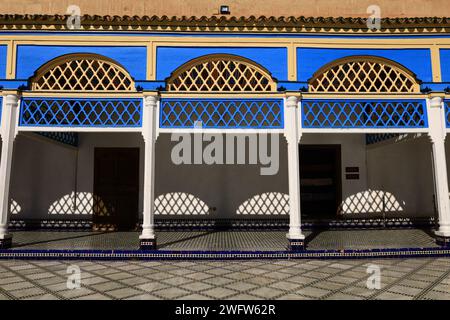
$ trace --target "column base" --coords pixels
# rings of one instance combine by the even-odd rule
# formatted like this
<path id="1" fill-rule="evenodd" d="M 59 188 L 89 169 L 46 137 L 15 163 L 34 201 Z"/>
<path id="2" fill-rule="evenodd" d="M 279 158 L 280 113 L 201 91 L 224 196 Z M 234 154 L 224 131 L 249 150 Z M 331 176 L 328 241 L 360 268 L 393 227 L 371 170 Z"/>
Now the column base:
<path id="1" fill-rule="evenodd" d="M 140 250 L 155 250 L 157 249 L 156 244 L 156 238 L 152 238 L 154 239 L 140 239 Z"/>
<path id="2" fill-rule="evenodd" d="M 435 238 L 436 243 L 440 246 L 450 248 L 450 236 L 444 236 L 436 235 Z"/>
<path id="3" fill-rule="evenodd" d="M 292 251 L 301 251 L 305 250 L 305 240 L 303 239 L 288 239 L 289 243 L 289 250 Z"/>
<path id="4" fill-rule="evenodd" d="M 7 235 L 0 238 L 0 249 L 8 249 L 12 247 L 12 237 L 11 235 Z"/>

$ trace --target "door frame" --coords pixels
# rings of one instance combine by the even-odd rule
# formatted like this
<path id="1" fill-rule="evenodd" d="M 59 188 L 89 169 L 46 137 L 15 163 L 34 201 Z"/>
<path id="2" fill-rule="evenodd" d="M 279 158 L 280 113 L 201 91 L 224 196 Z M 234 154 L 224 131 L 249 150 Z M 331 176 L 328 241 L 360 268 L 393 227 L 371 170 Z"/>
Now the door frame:
<path id="1" fill-rule="evenodd" d="M 98 186 L 99 172 L 100 171 L 96 170 L 97 166 L 97 155 L 99 150 L 122 151 L 125 149 L 128 150 L 134 150 L 137 154 L 137 163 L 138 177 L 136 183 L 137 192 L 136 201 L 137 208 L 136 213 L 134 217 L 132 217 L 134 222 L 139 223 L 139 206 L 140 184 L 140 177 L 139 179 L 140 171 L 140 147 L 94 147 L 94 164 L 93 168 L 94 172 L 93 177 L 94 177 L 93 182 L 93 193 L 95 198 L 98 193 Z M 95 219 L 95 210 L 93 210 L 93 222 Z M 116 227 L 116 231 L 120 229 L 119 222 Z M 95 205 L 95 199 L 94 197 L 94 207 Z M 113 223 L 117 223 L 114 220 Z M 116 217 L 116 219 L 120 219 Z"/>
<path id="2" fill-rule="evenodd" d="M 301 171 L 300 154 L 304 148 L 309 149 L 330 149 L 334 150 L 335 155 L 336 159 L 335 166 L 335 172 L 337 176 L 336 179 L 336 199 L 335 203 L 336 211 L 333 215 L 335 217 L 339 217 L 337 210 L 342 202 L 342 159 L 341 144 L 299 144 L 299 172 L 301 176 Z M 300 202 L 301 200 L 301 186 L 300 188 Z M 300 182 L 300 176 L 299 179 Z"/>

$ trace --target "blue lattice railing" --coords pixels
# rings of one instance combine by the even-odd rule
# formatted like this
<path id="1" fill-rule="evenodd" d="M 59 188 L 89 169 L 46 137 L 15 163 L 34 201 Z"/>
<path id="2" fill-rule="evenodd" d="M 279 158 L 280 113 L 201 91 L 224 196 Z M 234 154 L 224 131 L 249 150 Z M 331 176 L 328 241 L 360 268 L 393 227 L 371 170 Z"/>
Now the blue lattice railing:
<path id="1" fill-rule="evenodd" d="M 444 100 L 445 115 L 446 125 L 447 128 L 450 128 L 450 101 L 448 100 Z"/>
<path id="2" fill-rule="evenodd" d="M 302 100 L 302 119 L 304 128 L 426 128 L 428 125 L 425 100 L 346 100 L 340 99 L 324 100 L 318 99 L 312 100 L 313 99 Z"/>
<path id="3" fill-rule="evenodd" d="M 140 127 L 142 123 L 142 99 L 132 98 L 49 98 L 44 98 L 24 97 L 21 102 L 20 118 L 19 123 L 20 126 L 65 127 Z"/>
<path id="4" fill-rule="evenodd" d="M 283 99 L 189 99 L 167 98 L 161 100 L 160 111 L 160 128 L 192 128 L 200 125 L 204 128 L 262 128 L 266 129 L 283 128 L 284 124 L 283 115 Z"/>

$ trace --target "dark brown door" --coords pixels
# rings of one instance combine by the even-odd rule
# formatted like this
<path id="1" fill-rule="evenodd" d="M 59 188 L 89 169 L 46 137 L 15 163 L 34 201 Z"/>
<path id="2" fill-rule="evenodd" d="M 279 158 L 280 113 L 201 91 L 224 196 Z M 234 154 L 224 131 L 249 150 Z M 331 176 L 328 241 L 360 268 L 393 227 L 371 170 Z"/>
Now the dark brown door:
<path id="1" fill-rule="evenodd" d="M 301 208 L 302 216 L 312 219 L 323 218 L 336 218 L 337 209 L 341 201 L 341 156 L 340 145 L 301 145 L 299 150 L 300 166 L 301 198 Z"/>
<path id="2" fill-rule="evenodd" d="M 138 217 L 139 187 L 139 148 L 95 148 L 94 186 L 94 192 L 95 196 L 94 205 L 94 227 L 103 230 L 130 230 L 135 228 Z"/>

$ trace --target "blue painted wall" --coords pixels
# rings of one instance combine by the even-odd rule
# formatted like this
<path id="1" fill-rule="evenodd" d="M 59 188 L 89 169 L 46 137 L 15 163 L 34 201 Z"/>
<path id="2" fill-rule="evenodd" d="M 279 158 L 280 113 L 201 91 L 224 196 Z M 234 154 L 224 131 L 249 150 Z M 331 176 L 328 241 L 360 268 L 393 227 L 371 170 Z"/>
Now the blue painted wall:
<path id="1" fill-rule="evenodd" d="M 183 64 L 195 58 L 209 54 L 232 54 L 241 56 L 254 61 L 264 67 L 271 72 L 272 76 L 279 80 L 287 80 L 288 67 L 287 66 L 287 48 L 266 48 L 268 47 L 260 48 L 217 47 L 157 47 L 156 74 L 157 80 L 163 80 L 170 76 L 171 73 Z"/>
<path id="2" fill-rule="evenodd" d="M 131 75 L 136 80 L 146 80 L 146 65 L 147 58 L 146 51 L 146 47 L 95 46 L 91 47 L 83 46 L 47 46 L 25 45 L 18 45 L 17 50 L 16 79 L 27 79 L 32 76 L 37 69 L 45 63 L 61 55 L 73 53 L 90 53 L 103 55 L 116 61 L 122 65 Z"/>
<path id="3" fill-rule="evenodd" d="M 450 82 L 450 49 L 440 49 L 441 70 L 442 83 L 443 82 Z"/>
<path id="4" fill-rule="evenodd" d="M 393 60 L 401 64 L 416 74 L 417 77 L 424 82 L 432 82 L 431 54 L 429 49 L 347 49 L 325 48 L 297 48 L 297 73 L 298 81 L 308 81 L 317 70 L 326 64 L 343 57 L 355 55 L 369 55 L 381 57 Z"/>
<path id="5" fill-rule="evenodd" d="M 0 45 L 0 79 L 5 79 L 6 77 L 6 71 L 7 53 L 7 46 L 5 45 Z"/>

